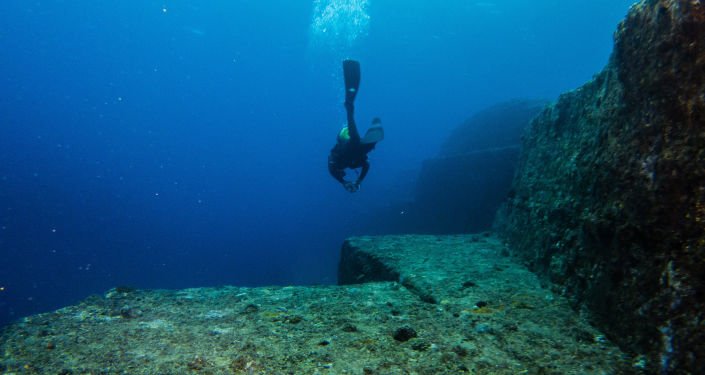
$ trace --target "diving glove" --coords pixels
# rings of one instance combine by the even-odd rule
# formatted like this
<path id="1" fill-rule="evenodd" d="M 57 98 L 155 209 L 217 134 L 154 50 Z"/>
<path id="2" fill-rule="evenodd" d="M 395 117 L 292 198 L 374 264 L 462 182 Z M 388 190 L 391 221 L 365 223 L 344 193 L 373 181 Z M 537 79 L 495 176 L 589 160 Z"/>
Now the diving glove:
<path id="1" fill-rule="evenodd" d="M 352 183 L 354 182 L 345 182 L 344 186 L 345 188 L 348 192 L 353 193 L 359 191 L 360 187 L 360 185 L 358 182 Z"/>

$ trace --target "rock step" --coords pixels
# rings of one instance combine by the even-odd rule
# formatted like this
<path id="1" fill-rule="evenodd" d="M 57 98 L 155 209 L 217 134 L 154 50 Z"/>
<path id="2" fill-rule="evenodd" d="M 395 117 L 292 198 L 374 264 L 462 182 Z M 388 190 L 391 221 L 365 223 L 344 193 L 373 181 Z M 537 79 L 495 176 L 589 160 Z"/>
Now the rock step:
<path id="1" fill-rule="evenodd" d="M 93 296 L 79 304 L 48 313 L 29 317 L 0 330 L 0 373 L 69 374 L 405 374 L 605 374 L 624 373 L 631 367 L 623 354 L 570 308 L 564 299 L 541 287 L 534 275 L 502 256 L 503 245 L 492 236 L 407 236 L 357 237 L 344 242 L 341 281 L 366 282 L 357 285 L 242 288 L 234 287 L 163 290 L 114 289 L 102 296 Z M 392 281 L 372 282 L 375 278 Z"/>

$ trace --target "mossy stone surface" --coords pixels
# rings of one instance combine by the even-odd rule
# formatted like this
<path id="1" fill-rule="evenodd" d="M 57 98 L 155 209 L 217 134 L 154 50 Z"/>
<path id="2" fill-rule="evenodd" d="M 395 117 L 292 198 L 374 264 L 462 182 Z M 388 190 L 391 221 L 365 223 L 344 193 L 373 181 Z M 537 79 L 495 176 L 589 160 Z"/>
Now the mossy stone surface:
<path id="1" fill-rule="evenodd" d="M 576 307 L 587 309 L 601 328 L 625 349 L 645 355 L 651 372 L 705 373 L 705 315 L 705 120 L 705 3 L 691 0 L 650 0 L 634 4 L 615 34 L 615 48 L 608 66 L 590 82 L 575 91 L 564 94 L 535 119 L 525 139 L 509 202 L 497 219 L 497 227 L 509 243 L 510 251 L 541 275 L 560 285 Z"/>
<path id="2" fill-rule="evenodd" d="M 502 255 L 506 250 L 498 240 L 490 235 L 464 236 L 394 236 L 353 238 L 346 242 L 358 252 L 369 254 L 406 281 L 389 281 L 337 286 L 240 288 L 231 287 L 178 290 L 137 290 L 120 288 L 54 312 L 28 317 L 0 331 L 0 368 L 3 373 L 48 374 L 478 374 L 613 374 L 634 368 L 628 358 L 568 306 L 568 302 L 542 287 L 534 274 Z M 434 298 L 435 304 L 424 300 L 424 294 Z"/>

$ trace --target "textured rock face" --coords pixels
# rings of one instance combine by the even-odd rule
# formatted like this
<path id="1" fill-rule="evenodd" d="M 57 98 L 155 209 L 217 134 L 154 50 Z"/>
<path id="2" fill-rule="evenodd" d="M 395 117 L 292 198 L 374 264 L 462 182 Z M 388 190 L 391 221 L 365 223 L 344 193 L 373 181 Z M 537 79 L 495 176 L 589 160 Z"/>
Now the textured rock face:
<path id="1" fill-rule="evenodd" d="M 407 229 L 411 232 L 441 234 L 477 232 L 490 229 L 497 209 L 505 200 L 511 185 L 519 154 L 520 138 L 530 122 L 547 103 L 541 101 L 515 100 L 496 105 L 478 113 L 454 130 L 442 147 L 438 157 L 425 161 L 418 180 L 414 206 L 410 211 L 419 217 L 414 226 Z"/>
<path id="2" fill-rule="evenodd" d="M 449 157 L 440 157 L 425 161 L 419 177 L 413 211 L 419 218 L 413 227 L 408 229 L 412 232 L 441 234 L 477 232 L 490 229 L 497 209 L 505 200 L 512 183 L 520 150 L 518 146 L 485 150 Z"/>
<path id="3" fill-rule="evenodd" d="M 381 235 L 415 233 L 434 234 L 452 234 L 482 232 L 491 229 L 497 209 L 505 201 L 513 179 L 519 155 L 521 137 L 531 121 L 546 105 L 546 101 L 526 100 L 512 100 L 495 105 L 478 112 L 457 127 L 449 136 L 436 157 L 424 161 L 421 170 L 401 179 L 397 191 L 406 191 L 400 185 L 415 184 L 415 192 L 398 196 L 398 201 L 370 210 L 362 219 L 357 220 L 355 233 L 363 233 L 367 235 Z"/>
<path id="4" fill-rule="evenodd" d="M 478 112 L 455 129 L 444 143 L 439 153 L 439 157 L 447 157 L 464 154 L 470 151 L 478 151 L 490 149 L 505 148 L 509 146 L 518 146 L 521 142 L 521 137 L 532 118 L 536 116 L 548 102 L 537 100 L 516 99 L 500 103 Z"/>
<path id="5" fill-rule="evenodd" d="M 644 354 L 649 371 L 705 373 L 705 230 L 705 4 L 700 0 L 648 0 L 634 6 L 615 34 L 615 51 L 606 69 L 582 88 L 562 96 L 536 119 L 525 139 L 524 148 L 508 204 L 497 218 L 497 226 L 510 243 L 514 254 L 526 260 L 531 267 L 561 285 L 576 305 L 587 307 L 596 321 L 626 348 Z"/>
<path id="6" fill-rule="evenodd" d="M 122 287 L 54 312 L 32 316 L 0 329 L 0 373 L 5 374 L 386 374 L 623 374 L 631 369 L 622 352 L 569 307 L 565 299 L 542 287 L 535 274 L 504 256 L 504 244 L 492 235 L 458 236 L 396 236 L 352 238 L 346 242 L 341 267 L 356 285 L 336 286 L 239 288 L 231 287 L 149 291 Z M 365 282 L 395 277 L 401 282 Z"/>

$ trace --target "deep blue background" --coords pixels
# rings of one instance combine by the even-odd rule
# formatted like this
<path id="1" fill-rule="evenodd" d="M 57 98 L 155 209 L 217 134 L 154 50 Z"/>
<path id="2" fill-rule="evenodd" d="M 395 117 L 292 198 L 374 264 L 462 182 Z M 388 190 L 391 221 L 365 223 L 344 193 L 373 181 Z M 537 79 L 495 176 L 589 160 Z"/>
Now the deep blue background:
<path id="1" fill-rule="evenodd" d="M 45 1 L 3 0 L 0 5 L 0 288 L 0 324 L 28 314 L 60 307 L 120 284 L 148 288 L 178 288 L 230 284 L 245 285 L 334 283 L 339 247 L 344 237 L 359 233 L 357 220 L 364 214 L 410 194 L 421 160 L 433 155 L 453 127 L 479 109 L 502 100 L 520 97 L 554 99 L 559 93 L 578 87 L 604 66 L 612 48 L 612 33 L 632 2 L 627 0 L 481 0 L 369 0 L 369 34 L 350 45 L 313 33 L 314 2 L 299 0 L 159 1 Z M 340 59 L 350 56 L 362 61 L 363 81 L 357 105 L 359 122 L 365 126 L 374 115 L 382 117 L 388 137 L 371 155 L 372 169 L 360 193 L 351 196 L 326 173 L 326 157 L 344 120 Z"/>

